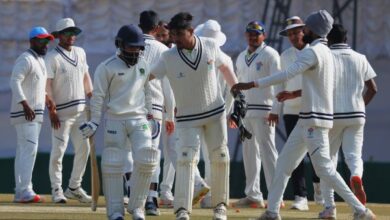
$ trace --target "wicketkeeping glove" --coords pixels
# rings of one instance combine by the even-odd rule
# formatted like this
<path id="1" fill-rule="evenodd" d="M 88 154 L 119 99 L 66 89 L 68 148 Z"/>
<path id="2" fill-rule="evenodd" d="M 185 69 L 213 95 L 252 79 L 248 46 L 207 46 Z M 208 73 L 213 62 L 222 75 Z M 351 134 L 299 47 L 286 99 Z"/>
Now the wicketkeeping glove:
<path id="1" fill-rule="evenodd" d="M 83 123 L 79 128 L 79 129 L 81 132 L 84 138 L 86 139 L 92 136 L 93 136 L 97 129 L 98 126 L 99 125 L 91 121 L 90 121 Z"/>

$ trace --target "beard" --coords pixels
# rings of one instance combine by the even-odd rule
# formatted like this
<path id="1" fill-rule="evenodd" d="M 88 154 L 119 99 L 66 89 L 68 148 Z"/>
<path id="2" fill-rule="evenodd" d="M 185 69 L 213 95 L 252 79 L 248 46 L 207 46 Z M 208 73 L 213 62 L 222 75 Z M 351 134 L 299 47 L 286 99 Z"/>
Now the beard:
<path id="1" fill-rule="evenodd" d="M 313 39 L 312 35 L 309 35 L 305 34 L 302 39 L 302 40 L 305 44 L 309 44 L 313 42 L 314 41 L 314 37 Z"/>
<path id="2" fill-rule="evenodd" d="M 43 47 L 45 48 L 32 48 L 38 55 L 42 56 L 46 55 L 47 51 L 47 47 Z"/>

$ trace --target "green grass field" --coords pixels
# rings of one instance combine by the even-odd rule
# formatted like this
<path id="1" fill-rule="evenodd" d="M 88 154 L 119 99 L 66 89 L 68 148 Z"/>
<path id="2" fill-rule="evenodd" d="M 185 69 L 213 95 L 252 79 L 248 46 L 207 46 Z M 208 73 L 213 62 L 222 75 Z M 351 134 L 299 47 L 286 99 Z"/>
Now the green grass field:
<path id="1" fill-rule="evenodd" d="M 92 212 L 88 204 L 81 204 L 76 201 L 70 201 L 66 204 L 53 204 L 49 195 L 45 196 L 46 202 L 37 204 L 17 204 L 12 202 L 14 196 L 10 194 L 0 194 L 0 219 L 44 219 L 63 220 L 67 219 L 78 220 L 95 220 L 106 219 L 105 213 L 104 200 L 102 196 L 99 201 L 99 206 L 96 212 Z M 310 205 L 310 211 L 302 212 L 285 208 L 281 210 L 281 215 L 284 220 L 312 219 L 316 219 L 319 211 L 323 208 L 311 202 Z M 238 209 L 230 208 L 228 211 L 228 219 L 241 220 L 256 219 L 265 209 Z M 376 213 L 378 220 L 390 220 L 390 204 L 374 204 L 372 203 L 367 205 Z M 193 220 L 211 219 L 212 213 L 212 209 L 201 209 L 196 205 L 190 218 Z M 352 219 L 352 213 L 350 208 L 344 203 L 337 203 L 337 219 Z M 161 209 L 161 216 L 155 217 L 148 217 L 145 219 L 153 219 L 170 220 L 174 219 L 173 210 L 171 209 Z M 291 206 L 291 201 L 286 201 L 286 207 Z M 131 215 L 127 214 L 125 219 L 131 219 Z"/>

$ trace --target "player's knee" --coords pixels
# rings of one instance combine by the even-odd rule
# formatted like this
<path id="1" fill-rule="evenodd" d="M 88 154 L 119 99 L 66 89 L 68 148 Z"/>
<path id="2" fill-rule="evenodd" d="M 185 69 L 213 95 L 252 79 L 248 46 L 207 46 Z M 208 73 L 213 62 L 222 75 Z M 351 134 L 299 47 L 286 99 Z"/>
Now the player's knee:
<path id="1" fill-rule="evenodd" d="M 105 173 L 122 174 L 124 162 L 124 155 L 123 150 L 122 150 L 118 148 L 108 147 L 103 150 L 102 157 L 101 168 L 102 166 L 102 172 Z"/>
<path id="2" fill-rule="evenodd" d="M 229 152 L 227 146 L 222 146 L 216 149 L 211 150 L 210 155 L 210 162 L 213 163 L 221 163 L 228 164 L 230 160 Z"/>
<path id="3" fill-rule="evenodd" d="M 180 147 L 177 151 L 177 163 L 184 164 L 188 164 L 195 163 L 197 159 L 198 158 L 196 154 L 197 154 L 198 148 L 196 147 Z"/>
<path id="4" fill-rule="evenodd" d="M 336 175 L 336 171 L 337 172 L 332 163 L 324 164 L 319 164 L 314 162 L 313 165 L 314 168 L 317 175 L 321 178 L 325 178 L 329 176 L 333 176 Z"/>
<path id="5" fill-rule="evenodd" d="M 135 153 L 134 151 L 134 158 L 133 156 L 135 169 L 136 169 L 140 172 L 145 173 L 152 174 L 155 170 L 158 165 L 158 164 L 160 157 L 160 152 L 158 149 L 151 147 L 141 147 L 143 148 L 139 148 Z"/>

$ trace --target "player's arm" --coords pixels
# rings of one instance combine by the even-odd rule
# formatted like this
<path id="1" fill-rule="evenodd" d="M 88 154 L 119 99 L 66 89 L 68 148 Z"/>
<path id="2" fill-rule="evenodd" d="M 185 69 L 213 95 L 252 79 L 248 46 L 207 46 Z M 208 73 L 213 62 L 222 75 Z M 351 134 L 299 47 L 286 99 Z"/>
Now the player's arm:
<path id="1" fill-rule="evenodd" d="M 282 91 L 283 91 L 283 83 L 279 83 L 272 86 L 272 91 L 271 89 L 273 100 L 273 105 L 270 113 L 267 118 L 268 124 L 271 126 L 275 126 L 278 124 L 279 120 L 279 114 L 281 111 L 281 104 L 277 99 L 276 94 L 277 94 Z M 269 69 L 271 73 L 277 73 L 281 71 L 280 57 L 278 53 L 276 52 L 269 57 Z"/>
<path id="2" fill-rule="evenodd" d="M 165 127 L 168 135 L 171 135 L 174 131 L 175 127 L 174 120 L 174 116 L 175 100 L 173 92 L 168 79 L 169 78 L 165 77 L 162 80 L 162 87 L 164 98 L 164 102 L 165 110 L 166 112 L 164 116 L 165 118 Z"/>
<path id="3" fill-rule="evenodd" d="M 277 98 L 279 102 L 283 102 L 287 100 L 296 98 L 302 96 L 302 90 L 296 90 L 294 91 L 283 91 L 277 94 L 276 98 Z"/>
<path id="4" fill-rule="evenodd" d="M 89 72 L 86 72 L 84 75 L 83 81 L 85 93 L 88 98 L 91 98 L 93 89 L 92 81 L 90 76 Z"/>
<path id="5" fill-rule="evenodd" d="M 216 59 L 216 65 L 220 71 L 222 73 L 225 80 L 229 87 L 230 88 L 234 85 L 238 83 L 238 80 L 236 75 L 234 72 L 234 68 L 230 57 L 229 57 L 225 54 L 218 48 L 217 50 Z"/>
<path id="6" fill-rule="evenodd" d="M 27 102 L 27 99 L 23 91 L 22 84 L 22 83 L 25 79 L 26 75 L 31 71 L 31 63 L 25 58 L 17 60 L 13 69 L 10 81 L 10 85 L 13 96 L 14 97 L 16 102 L 21 104 L 23 108 L 24 113 L 26 121 L 32 121 L 35 117 L 35 113 L 33 109 L 31 109 L 31 108 Z"/>
<path id="7" fill-rule="evenodd" d="M 311 48 L 307 48 L 302 51 L 301 52 L 297 60 L 292 64 L 285 70 L 267 77 L 261 78 L 251 82 L 243 83 L 239 83 L 233 86 L 232 89 L 233 91 L 240 90 L 248 90 L 255 87 L 259 88 L 263 88 L 268 87 L 275 84 L 282 83 L 292 78 L 297 75 L 302 73 L 311 67 L 317 64 L 318 62 L 317 58 Z"/>
<path id="8" fill-rule="evenodd" d="M 364 98 L 365 105 L 368 105 L 375 95 L 376 95 L 377 91 L 377 86 L 373 78 L 369 80 L 365 81 L 365 85 L 367 89 L 366 90 L 363 95 L 363 100 Z"/>
<path id="9" fill-rule="evenodd" d="M 152 94 L 149 80 L 145 80 L 144 86 L 145 100 L 145 106 L 147 110 L 147 119 L 149 120 L 153 119 L 152 108 L 153 110 L 152 98 Z"/>
<path id="10" fill-rule="evenodd" d="M 47 70 L 47 75 L 48 73 L 46 84 L 46 105 L 49 111 L 49 116 L 51 123 L 52 129 L 56 129 L 60 128 L 61 124 L 56 110 L 56 104 L 53 97 L 53 80 L 55 76 L 56 72 L 56 61 L 51 56 L 47 56 L 45 60 L 45 62 Z"/>

